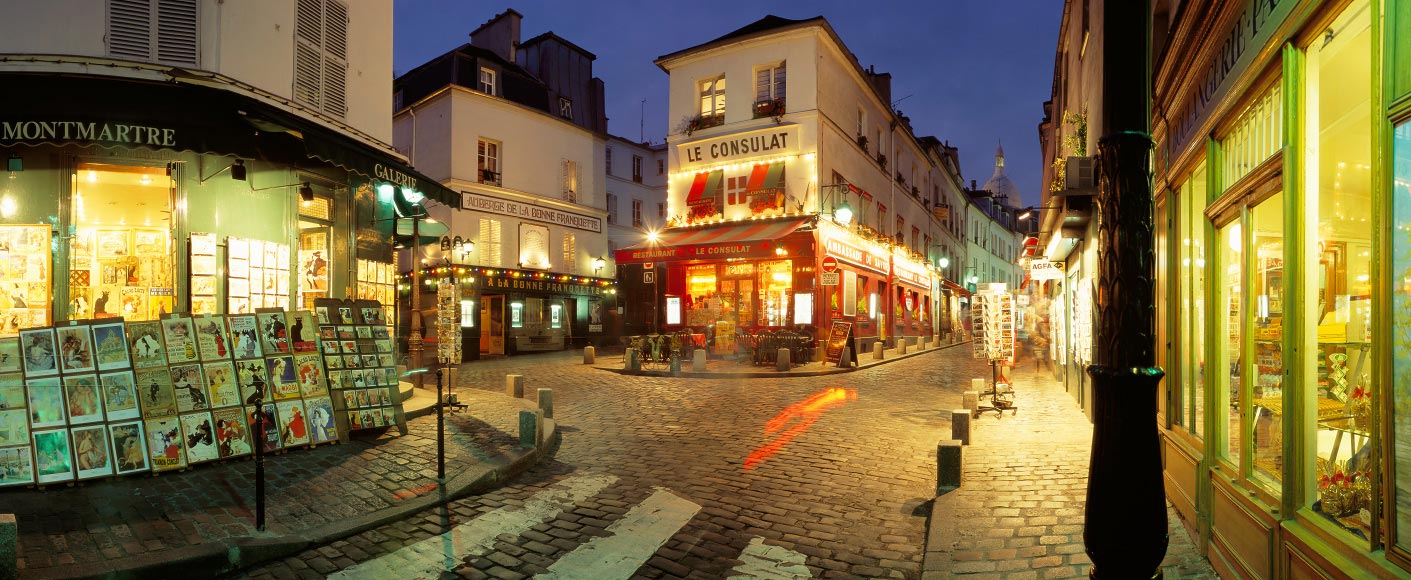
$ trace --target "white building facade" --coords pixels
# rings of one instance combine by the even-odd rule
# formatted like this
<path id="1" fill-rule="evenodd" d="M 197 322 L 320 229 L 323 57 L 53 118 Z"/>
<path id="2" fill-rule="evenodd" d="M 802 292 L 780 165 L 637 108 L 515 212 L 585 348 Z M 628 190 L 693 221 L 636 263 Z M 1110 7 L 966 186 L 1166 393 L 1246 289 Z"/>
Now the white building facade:
<path id="1" fill-rule="evenodd" d="M 666 226 L 667 218 L 666 174 L 667 150 L 664 143 L 654 144 L 633 142 L 621 137 L 611 136 L 604 145 L 602 166 L 605 180 L 607 220 L 609 237 L 609 250 L 606 261 L 608 269 L 602 274 L 607 277 L 616 277 L 616 263 L 613 255 L 617 249 L 643 242 L 650 232 L 660 231 Z"/>
<path id="2" fill-rule="evenodd" d="M 520 14 L 508 9 L 472 32 L 470 42 L 399 77 L 394 84 L 394 143 L 425 173 L 459 194 L 456 203 L 433 205 L 429 213 L 448 227 L 441 244 L 422 248 L 415 258 L 424 280 L 454 280 L 461 288 L 463 339 L 470 354 L 500 355 L 539 350 L 558 350 L 588 344 L 606 331 L 605 318 L 615 292 L 610 279 L 608 203 L 603 165 L 607 138 L 602 107 L 602 83 L 591 75 L 592 54 L 550 33 L 520 42 Z"/>

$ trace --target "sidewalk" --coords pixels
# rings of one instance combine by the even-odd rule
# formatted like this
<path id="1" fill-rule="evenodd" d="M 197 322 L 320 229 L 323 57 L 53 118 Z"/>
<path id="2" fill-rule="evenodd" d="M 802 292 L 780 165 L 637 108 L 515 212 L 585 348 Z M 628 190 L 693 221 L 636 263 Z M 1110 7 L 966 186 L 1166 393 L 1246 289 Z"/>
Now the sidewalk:
<path id="1" fill-rule="evenodd" d="M 397 437 L 397 430 L 355 433 L 349 444 L 332 444 L 265 457 L 266 497 L 266 532 L 254 529 L 254 460 L 244 458 L 155 476 L 136 475 L 67 486 L 54 484 L 43 490 L 4 490 L 0 512 L 14 512 L 19 523 L 19 578 L 34 579 L 94 577 L 208 577 L 300 551 L 390 522 L 450 499 L 489 489 L 538 461 L 539 451 L 518 445 L 518 411 L 536 408 L 533 399 L 513 399 L 503 394 L 472 389 L 456 389 L 468 410 L 446 415 L 446 458 L 448 478 L 442 493 L 436 486 L 436 417 L 426 409 L 436 398 L 420 390 L 406 403 L 409 417 L 417 406 L 422 415 L 408 420 L 409 434 Z"/>
<path id="2" fill-rule="evenodd" d="M 598 351 L 595 356 L 594 368 L 626 375 L 645 376 L 670 376 L 690 378 L 714 378 L 719 379 L 801 377 L 819 376 L 852 372 L 910 357 L 943 349 L 962 346 L 969 348 L 969 341 L 952 343 L 931 341 L 924 349 L 919 343 L 908 347 L 903 355 L 897 348 L 885 349 L 881 359 L 876 358 L 873 351 L 859 353 L 852 367 L 840 367 L 835 363 L 826 363 L 816 358 L 811 362 L 792 364 L 788 371 L 778 371 L 773 363 L 756 365 L 745 355 L 728 358 L 709 357 L 704 371 L 695 371 L 691 360 L 680 361 L 680 371 L 673 373 L 666 364 L 642 364 L 640 370 L 625 370 L 624 354 L 620 348 L 606 352 Z M 582 348 L 576 351 L 581 356 Z"/>
<path id="3" fill-rule="evenodd" d="M 933 503 L 923 564 L 923 580 L 958 578 L 983 580 L 1086 578 L 1090 565 L 1082 540 L 1092 425 L 1062 384 L 1053 380 L 1048 372 L 1035 372 L 1032 359 L 1025 357 L 1012 374 L 1017 412 L 985 413 L 973 419 L 971 445 L 963 451 L 964 465 L 962 487 L 938 497 Z M 1206 559 L 1198 555 L 1180 520 L 1168 503 L 1169 544 L 1163 566 L 1165 580 L 1217 578 Z"/>

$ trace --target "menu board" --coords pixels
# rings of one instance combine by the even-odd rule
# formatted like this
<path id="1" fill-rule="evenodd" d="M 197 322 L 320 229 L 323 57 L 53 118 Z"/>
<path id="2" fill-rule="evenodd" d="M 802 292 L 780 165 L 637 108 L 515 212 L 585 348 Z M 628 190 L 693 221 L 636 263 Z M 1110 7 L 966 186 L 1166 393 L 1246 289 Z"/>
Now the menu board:
<path id="1" fill-rule="evenodd" d="M 837 364 L 841 367 L 842 353 L 848 346 L 848 342 L 850 338 L 852 323 L 843 321 L 833 321 L 826 348 L 825 364 Z"/>

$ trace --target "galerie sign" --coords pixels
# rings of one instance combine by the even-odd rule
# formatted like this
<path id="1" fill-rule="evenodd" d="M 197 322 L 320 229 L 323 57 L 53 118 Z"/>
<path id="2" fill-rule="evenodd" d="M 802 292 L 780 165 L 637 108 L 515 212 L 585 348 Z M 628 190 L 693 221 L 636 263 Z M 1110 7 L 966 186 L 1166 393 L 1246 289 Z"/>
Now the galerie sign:
<path id="1" fill-rule="evenodd" d="M 83 141 L 171 147 L 176 146 L 176 129 L 122 123 L 69 121 L 0 121 L 0 141 L 12 142 L 21 141 Z"/>
<path id="2" fill-rule="evenodd" d="M 799 149 L 799 126 L 781 126 L 762 131 L 735 134 L 685 143 L 678 145 L 679 158 L 683 164 L 708 163 L 739 160 L 762 156 L 775 156 L 797 154 Z"/>
<path id="3" fill-rule="evenodd" d="M 572 213 L 525 203 L 478 195 L 462 191 L 462 209 L 478 211 L 516 217 L 568 227 L 597 233 L 602 231 L 602 223 L 600 218 Z"/>

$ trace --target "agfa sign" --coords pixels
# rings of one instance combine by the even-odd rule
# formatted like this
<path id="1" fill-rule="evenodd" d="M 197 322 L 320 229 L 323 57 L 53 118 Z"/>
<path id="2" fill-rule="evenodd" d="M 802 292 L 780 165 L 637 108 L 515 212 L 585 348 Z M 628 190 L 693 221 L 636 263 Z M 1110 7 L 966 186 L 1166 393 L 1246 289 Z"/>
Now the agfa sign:
<path id="1" fill-rule="evenodd" d="M 1029 263 L 1030 280 L 1045 280 L 1062 279 L 1065 274 L 1065 264 L 1046 260 L 1034 260 Z"/>

